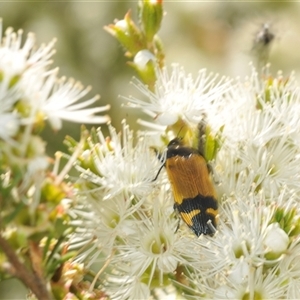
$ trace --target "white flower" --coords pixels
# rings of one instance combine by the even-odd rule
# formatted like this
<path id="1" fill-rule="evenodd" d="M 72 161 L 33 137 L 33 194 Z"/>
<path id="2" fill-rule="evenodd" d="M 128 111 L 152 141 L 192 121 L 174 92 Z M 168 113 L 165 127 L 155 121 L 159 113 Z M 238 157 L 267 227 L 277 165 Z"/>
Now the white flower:
<path id="1" fill-rule="evenodd" d="M 2 39 L 2 18 L 0 21 L 0 40 L 1 44 L 0 51 L 0 60 L 1 72 L 5 74 L 6 79 L 6 83 L 12 84 L 11 80 L 17 76 L 20 76 L 26 72 L 33 73 L 38 70 L 42 69 L 48 66 L 52 62 L 49 60 L 55 51 L 53 47 L 55 40 L 47 45 L 42 44 L 39 48 L 36 48 L 35 41 L 35 36 L 33 33 L 29 33 L 25 42 L 21 48 L 23 30 L 19 30 L 16 34 L 12 28 L 8 28 L 5 33 L 5 37 Z"/>
<path id="2" fill-rule="evenodd" d="M 110 119 L 107 115 L 103 116 L 97 116 L 96 113 L 102 112 L 107 110 L 111 107 L 108 105 L 102 107 L 86 108 L 97 101 L 99 98 L 99 94 L 90 99 L 79 103 L 78 102 L 90 91 L 91 87 L 84 88 L 80 82 L 77 82 L 73 79 L 69 79 L 67 82 L 65 77 L 57 78 L 57 73 L 58 69 L 41 74 L 37 73 L 31 75 L 24 79 L 23 85 L 24 93 L 24 97 L 32 107 L 34 111 L 42 113 L 49 121 L 53 129 L 59 130 L 62 125 L 62 120 L 66 120 L 79 123 L 94 124 L 107 123 Z"/>
<path id="3" fill-rule="evenodd" d="M 135 83 L 137 88 L 149 98 L 149 103 L 135 98 L 127 98 L 129 101 L 129 105 L 140 108 L 156 120 L 160 125 L 173 125 L 179 118 L 190 124 L 197 125 L 202 118 L 205 111 L 205 107 L 211 102 L 217 101 L 222 95 L 227 88 L 228 85 L 223 77 L 218 83 L 217 80 L 218 75 L 206 74 L 206 70 L 200 70 L 198 77 L 194 80 L 190 74 L 187 75 L 184 70 L 177 65 L 173 65 L 170 76 L 166 68 L 157 71 L 157 79 L 155 87 L 155 92 L 150 91 L 147 87 L 140 82 Z"/>
<path id="4" fill-rule="evenodd" d="M 70 237 L 71 245 L 70 249 L 82 249 L 79 253 L 77 260 L 80 261 L 86 260 L 88 265 L 90 265 L 99 260 L 99 256 L 102 252 L 106 255 L 111 253 L 117 237 L 122 237 L 131 231 L 132 221 L 130 221 L 131 215 L 135 212 L 136 208 L 130 206 L 130 202 L 120 196 L 105 202 L 101 198 L 97 199 L 87 196 L 87 198 L 84 197 L 70 213 L 73 219 L 72 223 L 76 228 L 76 232 Z"/>
<path id="5" fill-rule="evenodd" d="M 129 130 L 129 127 L 124 121 L 123 126 L 122 134 L 117 134 L 115 129 L 109 124 L 110 137 L 106 139 L 101 131 L 98 131 L 98 135 L 99 143 L 94 143 L 89 139 L 90 149 L 86 151 L 83 155 L 89 157 L 93 162 L 96 171 L 89 170 L 85 170 L 78 166 L 78 168 L 82 173 L 82 177 L 85 181 L 94 183 L 96 185 L 95 190 L 101 191 L 105 193 L 104 199 L 111 199 L 115 196 L 121 194 L 129 201 L 133 196 L 139 199 L 149 193 L 153 185 L 153 181 L 161 164 L 159 160 L 147 142 L 143 137 L 139 138 L 135 146 L 133 132 Z"/>
<path id="6" fill-rule="evenodd" d="M 266 194 L 271 195 L 279 194 L 281 190 L 287 186 L 298 191 L 300 190 L 300 182 L 299 184 L 300 175 L 298 170 L 298 166 L 300 157 L 299 149 L 290 143 L 290 137 L 282 135 L 279 139 L 271 140 L 267 145 L 261 145 L 257 147 L 252 144 L 246 144 L 237 156 L 241 163 L 241 164 L 255 175 L 255 184 L 265 191 Z"/>
<path id="7" fill-rule="evenodd" d="M 22 29 L 15 33 L 12 28 L 8 28 L 5 33 L 5 37 L 2 38 L 2 19 L 0 19 L 0 71 L 1 75 L 0 88 L 0 99 L 1 103 L 0 107 L 5 111 L 9 111 L 14 103 L 21 98 L 23 92 L 20 83 L 23 77 L 43 70 L 51 63 L 50 59 L 54 52 L 53 46 L 56 41 L 53 41 L 47 45 L 42 45 L 36 49 L 35 41 L 35 37 L 33 33 L 29 33 L 23 46 L 21 48 L 22 40 Z"/>
<path id="8" fill-rule="evenodd" d="M 26 45 L 21 49 L 21 43 L 22 31 L 19 31 L 17 35 L 11 28 L 7 28 L 4 39 L 2 36 L 2 19 L 0 19 L 0 78 L 1 76 L 0 85 L 0 138 L 11 144 L 15 143 L 12 138 L 18 131 L 20 124 L 20 117 L 14 107 L 15 103 L 20 99 L 21 95 L 20 91 L 18 91 L 18 87 L 19 79 L 29 66 L 27 62 L 27 57 L 29 53 L 30 45 L 35 38 L 31 35 L 29 36 Z"/>
<path id="9" fill-rule="evenodd" d="M 162 283 L 163 275 L 164 273 L 173 272 L 176 268 L 179 260 L 176 251 L 176 237 L 175 233 L 176 225 L 176 220 L 172 220 L 169 215 L 160 210 L 157 202 L 154 202 L 153 213 L 150 219 L 145 215 L 140 214 L 141 220 L 140 223 L 137 219 L 134 225 L 134 232 L 127 237 L 125 245 L 118 247 L 120 254 L 115 258 L 123 263 L 128 264 L 131 266 L 129 275 L 142 277 L 147 272 L 149 276 L 149 283 L 153 280 L 156 272 L 158 272 L 158 278 Z"/>
<path id="10" fill-rule="evenodd" d="M 48 67 L 52 62 L 50 59 L 55 51 L 53 48 L 55 40 L 46 45 L 36 47 L 34 34 L 30 33 L 22 47 L 22 29 L 15 33 L 12 28 L 8 28 L 5 33 L 5 37 L 0 36 L 0 123 L 0 138 L 11 143 L 16 143 L 12 138 L 16 135 L 20 126 L 23 125 L 27 126 L 39 121 L 41 117 L 49 120 L 54 129 L 61 129 L 61 120 L 66 120 L 75 122 L 99 124 L 109 122 L 109 116 L 96 116 L 97 113 L 105 111 L 109 109 L 109 105 L 101 107 L 86 108 L 98 100 L 99 96 L 77 103 L 89 92 L 90 87 L 85 88 L 79 83 L 71 79 L 65 82 L 65 78 L 57 79 L 57 70 L 48 71 Z M 2 34 L 2 22 L 0 19 L 0 34 Z"/>

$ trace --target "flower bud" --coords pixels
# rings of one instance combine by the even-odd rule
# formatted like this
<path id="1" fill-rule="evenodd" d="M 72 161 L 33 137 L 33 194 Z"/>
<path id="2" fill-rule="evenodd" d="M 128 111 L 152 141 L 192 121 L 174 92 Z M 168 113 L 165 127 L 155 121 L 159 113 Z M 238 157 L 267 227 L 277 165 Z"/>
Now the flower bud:
<path id="1" fill-rule="evenodd" d="M 156 79 L 156 69 L 155 71 L 156 65 L 156 60 L 154 55 L 148 50 L 142 50 L 138 52 L 134 58 L 133 63 L 129 63 L 138 73 L 141 78 L 143 82 L 147 84 L 149 88 L 155 87 L 154 86 Z"/>
<path id="2" fill-rule="evenodd" d="M 126 50 L 126 56 L 131 57 L 135 56 L 138 51 L 144 48 L 146 48 L 146 44 L 145 39 L 139 29 L 135 24 L 131 18 L 129 11 L 125 16 L 123 20 L 120 20 L 115 23 L 104 27 L 105 30 L 115 37 Z"/>
<path id="3" fill-rule="evenodd" d="M 143 0 L 140 4 L 140 19 L 142 23 L 142 27 L 147 41 L 150 42 L 154 39 L 153 38 L 160 28 L 163 15 L 162 0 Z"/>
<path id="4" fill-rule="evenodd" d="M 289 238 L 285 231 L 280 228 L 278 223 L 273 223 L 268 226 L 266 230 L 266 234 L 263 242 L 266 249 L 267 258 L 273 259 L 277 258 L 287 250 L 289 242 Z"/>

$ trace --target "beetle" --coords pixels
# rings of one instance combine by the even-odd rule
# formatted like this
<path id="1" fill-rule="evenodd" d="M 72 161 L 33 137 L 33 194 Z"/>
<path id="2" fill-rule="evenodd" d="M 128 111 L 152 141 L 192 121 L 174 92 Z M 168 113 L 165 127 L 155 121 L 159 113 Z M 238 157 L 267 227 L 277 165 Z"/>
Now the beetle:
<path id="1" fill-rule="evenodd" d="M 182 219 L 192 230 L 197 236 L 203 235 L 212 235 L 216 232 L 217 223 L 216 219 L 218 212 L 218 203 L 216 199 L 216 195 L 213 184 L 211 180 L 206 160 L 197 149 L 190 147 L 184 145 L 181 138 L 177 137 L 170 141 L 167 147 L 166 160 L 164 165 L 172 188 L 174 197 L 174 208 L 178 213 Z"/>

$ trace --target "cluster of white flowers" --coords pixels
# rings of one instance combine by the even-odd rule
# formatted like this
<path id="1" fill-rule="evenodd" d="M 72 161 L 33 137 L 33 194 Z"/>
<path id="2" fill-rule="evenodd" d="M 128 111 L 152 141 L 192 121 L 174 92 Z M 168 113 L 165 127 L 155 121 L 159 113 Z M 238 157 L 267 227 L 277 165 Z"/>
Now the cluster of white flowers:
<path id="1" fill-rule="evenodd" d="M 63 232 L 67 227 L 67 209 L 73 195 L 71 185 L 66 184 L 65 175 L 70 169 L 70 163 L 75 156 L 67 163 L 67 167 L 59 175 L 59 157 L 55 163 L 52 173 L 49 166 L 52 161 L 47 155 L 44 141 L 41 135 L 47 120 L 54 131 L 61 129 L 62 120 L 95 124 L 106 123 L 110 120 L 108 116 L 99 116 L 98 113 L 108 110 L 110 106 L 88 108 L 98 100 L 99 95 L 87 100 L 82 99 L 90 91 L 90 87 L 85 88 L 78 82 L 57 77 L 58 69 L 50 69 L 51 58 L 54 53 L 54 40 L 47 45 L 36 46 L 34 33 L 28 34 L 26 41 L 22 42 L 22 29 L 15 33 L 12 28 L 8 28 L 2 38 L 2 22 L 0 18 L 0 167 L 1 237 L 1 278 L 17 277 L 23 281 L 39 299 L 48 299 L 47 294 L 53 272 L 57 266 L 50 270 L 60 259 L 62 253 L 57 249 L 50 249 L 50 244 L 58 242 L 51 233 L 57 232 L 57 224 L 63 221 L 65 226 L 57 235 L 61 242 L 66 238 Z M 32 253 L 32 244 L 44 249 L 47 255 L 42 258 L 40 254 Z M 32 269 L 25 267 L 24 261 L 36 266 Z M 32 276 L 33 269 L 35 274 L 40 273 L 37 277 Z M 46 243 L 42 239 L 41 231 L 45 237 Z M 32 282 L 27 278 L 35 278 Z M 51 261 L 52 255 L 56 258 Z M 44 279 L 47 284 L 43 285 Z M 63 156 L 59 153 L 57 157 Z"/>
<path id="2" fill-rule="evenodd" d="M 110 256 L 109 266 L 102 275 L 104 289 L 114 299 L 145 299 L 173 286 L 172 292 L 185 298 L 232 299 L 299 299 L 300 269 L 298 261 L 300 242 L 299 183 L 300 170 L 299 117 L 300 93 L 293 74 L 285 78 L 279 73 L 276 77 L 257 73 L 253 67 L 250 78 L 233 80 L 224 79 L 215 84 L 216 76 L 207 76 L 205 71 L 200 71 L 199 77 L 195 81 L 180 68 L 174 66 L 170 76 L 165 68 L 157 73 L 158 78 L 155 92 L 150 91 L 139 82 L 137 87 L 149 97 L 149 102 L 128 98 L 132 105 L 141 109 L 161 124 L 170 126 L 180 119 L 194 128 L 204 115 L 213 133 L 220 133 L 221 147 L 211 163 L 219 204 L 218 229 L 214 236 L 201 236 L 197 239 L 184 223 L 176 232 L 178 222 L 173 212 L 173 198 L 170 185 L 163 170 L 156 181 L 152 181 L 160 167 L 159 158 L 151 148 L 145 135 L 133 146 L 133 136 L 126 123 L 120 138 L 110 126 L 111 139 L 104 139 L 102 133 L 98 132 L 99 142 L 89 143 L 89 149 L 84 151 L 78 167 L 81 173 L 79 189 L 82 208 L 73 211 L 82 219 L 76 221 L 82 229 L 75 234 L 73 246 L 84 246 L 80 259 L 93 255 L 92 261 L 105 261 Z M 92 159 L 92 168 L 83 168 L 83 156 Z"/>
<path id="3" fill-rule="evenodd" d="M 6 180 L 17 175 L 11 173 L 11 168 L 17 167 L 20 176 L 25 177 L 19 189 L 21 194 L 26 194 L 30 188 L 29 196 L 34 195 L 34 201 L 28 201 L 34 210 L 40 199 L 40 188 L 44 179 L 44 173 L 49 165 L 49 160 L 45 152 L 45 143 L 39 135 L 44 127 L 44 121 L 48 121 L 54 130 L 61 130 L 62 120 L 66 120 L 75 122 L 99 124 L 109 121 L 109 116 L 96 116 L 97 113 L 107 110 L 109 106 L 86 108 L 98 100 L 98 95 L 88 100 L 76 103 L 89 92 L 90 87 L 85 88 L 78 82 L 57 77 L 58 69 L 48 69 L 52 62 L 51 58 L 55 51 L 53 47 L 55 40 L 46 45 L 36 46 L 34 34 L 29 33 L 25 42 L 22 42 L 22 29 L 15 33 L 11 27 L 7 29 L 3 38 L 2 35 L 2 21 L 0 18 L 0 160 L 3 167 L 2 172 L 6 174 Z M 13 198 L 23 198 L 19 195 Z"/>
<path id="4" fill-rule="evenodd" d="M 100 276 L 102 289 L 113 299 L 143 299 L 176 295 L 186 298 L 233 299 L 291 299 L 300 298 L 300 266 L 299 262 L 300 244 L 300 215 L 299 210 L 300 184 L 300 92 L 294 74 L 284 77 L 280 72 L 273 78 L 266 69 L 261 75 L 252 67 L 250 77 L 244 80 L 221 78 L 201 70 L 195 80 L 180 67 L 174 64 L 170 73 L 166 68 L 157 72 L 157 81 L 153 92 L 140 82 L 136 82 L 137 88 L 147 96 L 149 101 L 127 98 L 130 106 L 140 109 L 153 119 L 153 123 L 140 122 L 155 130 L 150 134 L 161 140 L 159 144 L 153 144 L 154 139 L 149 139 L 149 129 L 135 136 L 125 121 L 120 135 L 109 123 L 109 137 L 105 137 L 100 129 L 89 133 L 76 150 L 79 154 L 75 166 L 80 175 L 76 183 L 77 203 L 69 211 L 75 230 L 71 237 L 69 250 L 78 249 L 77 261 L 100 270 L 95 278 L 94 286 Z M 47 164 L 43 141 L 33 134 L 43 121 L 47 119 L 55 130 L 60 128 L 62 119 L 88 123 L 101 123 L 109 121 L 107 116 L 95 116 L 109 107 L 85 108 L 96 101 L 97 96 L 80 104 L 76 103 L 90 91 L 72 80 L 57 79 L 57 70 L 48 70 L 53 52 L 53 42 L 34 50 L 34 37 L 31 33 L 21 47 L 22 32 L 15 33 L 9 28 L 4 38 L 0 38 L 0 137 L 2 157 L 12 157 L 11 148 L 18 149 L 18 157 L 27 157 L 29 149 L 34 149 L 33 159 L 26 167 L 27 173 L 20 188 L 25 190 L 33 184 L 36 191 L 44 178 L 39 176 L 39 170 L 46 170 Z M 184 223 L 179 224 L 173 208 L 174 203 L 172 190 L 164 169 L 164 153 L 160 151 L 165 136 L 176 136 L 178 127 L 185 126 L 193 132 L 202 120 L 209 126 L 212 137 L 219 146 L 210 163 L 219 205 L 217 232 L 212 236 L 195 236 Z"/>
<path id="5" fill-rule="evenodd" d="M 139 121 L 151 129 L 134 134 L 124 120 L 120 134 L 108 123 L 109 138 L 100 130 L 83 131 L 82 138 L 69 162 L 74 165 L 79 175 L 75 184 L 76 201 L 65 200 L 74 231 L 69 236 L 68 251 L 77 250 L 76 263 L 85 262 L 87 267 L 98 271 L 90 287 L 91 293 L 95 286 L 113 299 L 140 299 L 176 297 L 187 299 L 300 299 L 300 293 L 300 118 L 300 90 L 293 74 L 285 77 L 280 73 L 275 76 L 269 75 L 267 67 L 261 74 L 251 66 L 251 75 L 245 79 L 230 79 L 200 71 L 196 80 L 176 64 L 170 69 L 156 70 L 157 81 L 153 90 L 136 80 L 135 86 L 149 98 L 147 102 L 128 96 L 128 105 L 140 110 L 153 118 L 153 122 Z M 5 165 L 8 181 L 14 165 L 24 165 L 26 174 L 18 187 L 23 202 L 32 206 L 31 211 L 37 208 L 48 163 L 43 141 L 36 133 L 47 119 L 54 130 L 59 130 L 63 119 L 83 123 L 107 123 L 110 118 L 96 114 L 107 110 L 109 106 L 88 108 L 99 96 L 78 103 L 90 90 L 72 79 L 57 78 L 57 69 L 50 70 L 54 41 L 35 50 L 35 38 L 31 33 L 22 46 L 22 30 L 17 33 L 8 28 L 4 37 L 0 36 L 0 160 Z M 166 152 L 160 150 L 183 128 L 182 134 L 193 140 L 201 122 L 207 125 L 206 139 L 211 141 L 209 167 L 219 203 L 216 234 L 196 237 L 174 212 L 174 197 L 164 166 Z"/>
<path id="6" fill-rule="evenodd" d="M 145 102 L 133 97 L 125 98 L 129 101 L 128 106 L 140 108 L 144 112 L 156 120 L 156 125 L 149 124 L 149 126 L 157 128 L 157 125 L 161 125 L 162 128 L 175 123 L 179 120 L 187 123 L 191 126 L 196 125 L 201 121 L 209 103 L 213 103 L 217 102 L 218 97 L 221 97 L 225 90 L 230 87 L 230 81 L 224 77 L 217 81 L 219 76 L 216 74 L 208 74 L 205 69 L 200 70 L 195 81 L 190 74 L 186 74 L 185 70 L 177 64 L 173 64 L 171 76 L 166 68 L 160 71 L 156 83 L 154 92 L 150 91 L 147 86 L 138 81 L 134 82 L 135 86 L 142 92 L 148 96 L 150 102 Z"/>
<path id="7" fill-rule="evenodd" d="M 107 110 L 109 106 L 100 107 L 87 109 L 86 107 L 95 102 L 100 96 L 96 96 L 79 104 L 75 104 L 90 91 L 90 87 L 84 89 L 81 84 L 71 79 L 66 82 L 65 78 L 57 78 L 57 73 L 58 69 L 49 70 L 49 65 L 52 63 L 51 58 L 54 53 L 54 47 L 55 39 L 47 45 L 42 45 L 36 49 L 34 34 L 30 33 L 22 46 L 22 29 L 15 33 L 12 28 L 8 28 L 5 32 L 5 36 L 2 38 L 2 20 L 0 23 L 0 85 L 0 138 L 6 142 L 15 143 L 15 137 L 19 130 L 20 126 L 33 126 L 42 121 L 48 119 L 52 127 L 57 130 L 61 128 L 61 120 L 69 120 L 82 123 L 105 123 L 110 119 L 106 116 L 95 116 L 94 114 Z"/>

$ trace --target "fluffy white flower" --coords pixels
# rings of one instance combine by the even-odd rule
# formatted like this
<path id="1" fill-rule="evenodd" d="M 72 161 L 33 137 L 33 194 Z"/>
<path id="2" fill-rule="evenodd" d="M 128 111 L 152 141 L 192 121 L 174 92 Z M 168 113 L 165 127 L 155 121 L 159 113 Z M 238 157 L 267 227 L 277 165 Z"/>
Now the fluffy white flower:
<path id="1" fill-rule="evenodd" d="M 95 170 L 86 170 L 78 166 L 78 168 L 82 173 L 82 177 L 85 181 L 94 183 L 96 185 L 95 190 L 101 191 L 105 194 L 104 199 L 111 199 L 115 196 L 121 194 L 129 201 L 133 196 L 139 198 L 143 197 L 151 191 L 154 179 L 161 163 L 145 139 L 140 137 L 135 146 L 134 135 L 124 121 L 123 126 L 122 134 L 117 134 L 115 129 L 109 124 L 110 137 L 106 139 L 100 129 L 98 132 L 98 144 L 89 139 L 89 147 L 83 155 L 92 159 Z"/>
<path id="2" fill-rule="evenodd" d="M 166 68 L 157 71 L 157 79 L 154 92 L 150 91 L 147 87 L 140 82 L 136 82 L 135 84 L 138 89 L 147 96 L 149 100 L 148 102 L 140 100 L 136 98 L 127 98 L 130 106 L 141 108 L 145 112 L 155 119 L 160 124 L 165 126 L 174 124 L 180 119 L 189 124 L 197 125 L 202 118 L 205 111 L 205 107 L 211 102 L 217 101 L 228 87 L 228 85 L 224 77 L 218 81 L 217 80 L 218 75 L 208 74 L 204 69 L 200 71 L 198 77 L 194 80 L 190 74 L 186 74 L 183 68 L 181 68 L 177 65 L 173 65 L 170 74 Z"/>
<path id="3" fill-rule="evenodd" d="M 65 77 L 57 78 L 57 73 L 58 69 L 40 74 L 38 72 L 27 77 L 23 81 L 24 98 L 32 108 L 35 111 L 43 114 L 45 119 L 48 119 L 53 129 L 60 130 L 62 125 L 62 120 L 90 124 L 96 124 L 107 123 L 110 119 L 107 115 L 103 116 L 95 115 L 100 112 L 106 111 L 111 107 L 108 105 L 100 107 L 88 108 L 87 107 L 96 102 L 100 97 L 97 95 L 90 99 L 78 103 L 91 90 L 91 87 L 84 88 L 80 82 L 77 82 L 72 78 L 67 81 Z"/>
<path id="4" fill-rule="evenodd" d="M 12 139 L 17 133 L 21 125 L 30 126 L 42 119 L 49 119 L 51 126 L 55 129 L 61 129 L 61 120 L 66 120 L 75 122 L 99 124 L 109 122 L 109 116 L 98 116 L 97 113 L 108 110 L 109 106 L 90 108 L 86 108 L 98 100 L 99 96 L 77 103 L 90 91 L 90 87 L 85 88 L 78 82 L 76 82 L 72 79 L 66 82 L 65 78 L 57 79 L 57 70 L 48 71 L 48 67 L 52 62 L 50 59 L 54 52 L 55 39 L 47 45 L 43 45 L 36 47 L 34 34 L 29 33 L 24 44 L 22 46 L 22 29 L 15 33 L 11 27 L 7 29 L 2 39 L 2 21 L 0 20 L 0 102 L 0 138 L 11 143 L 17 143 Z"/>

